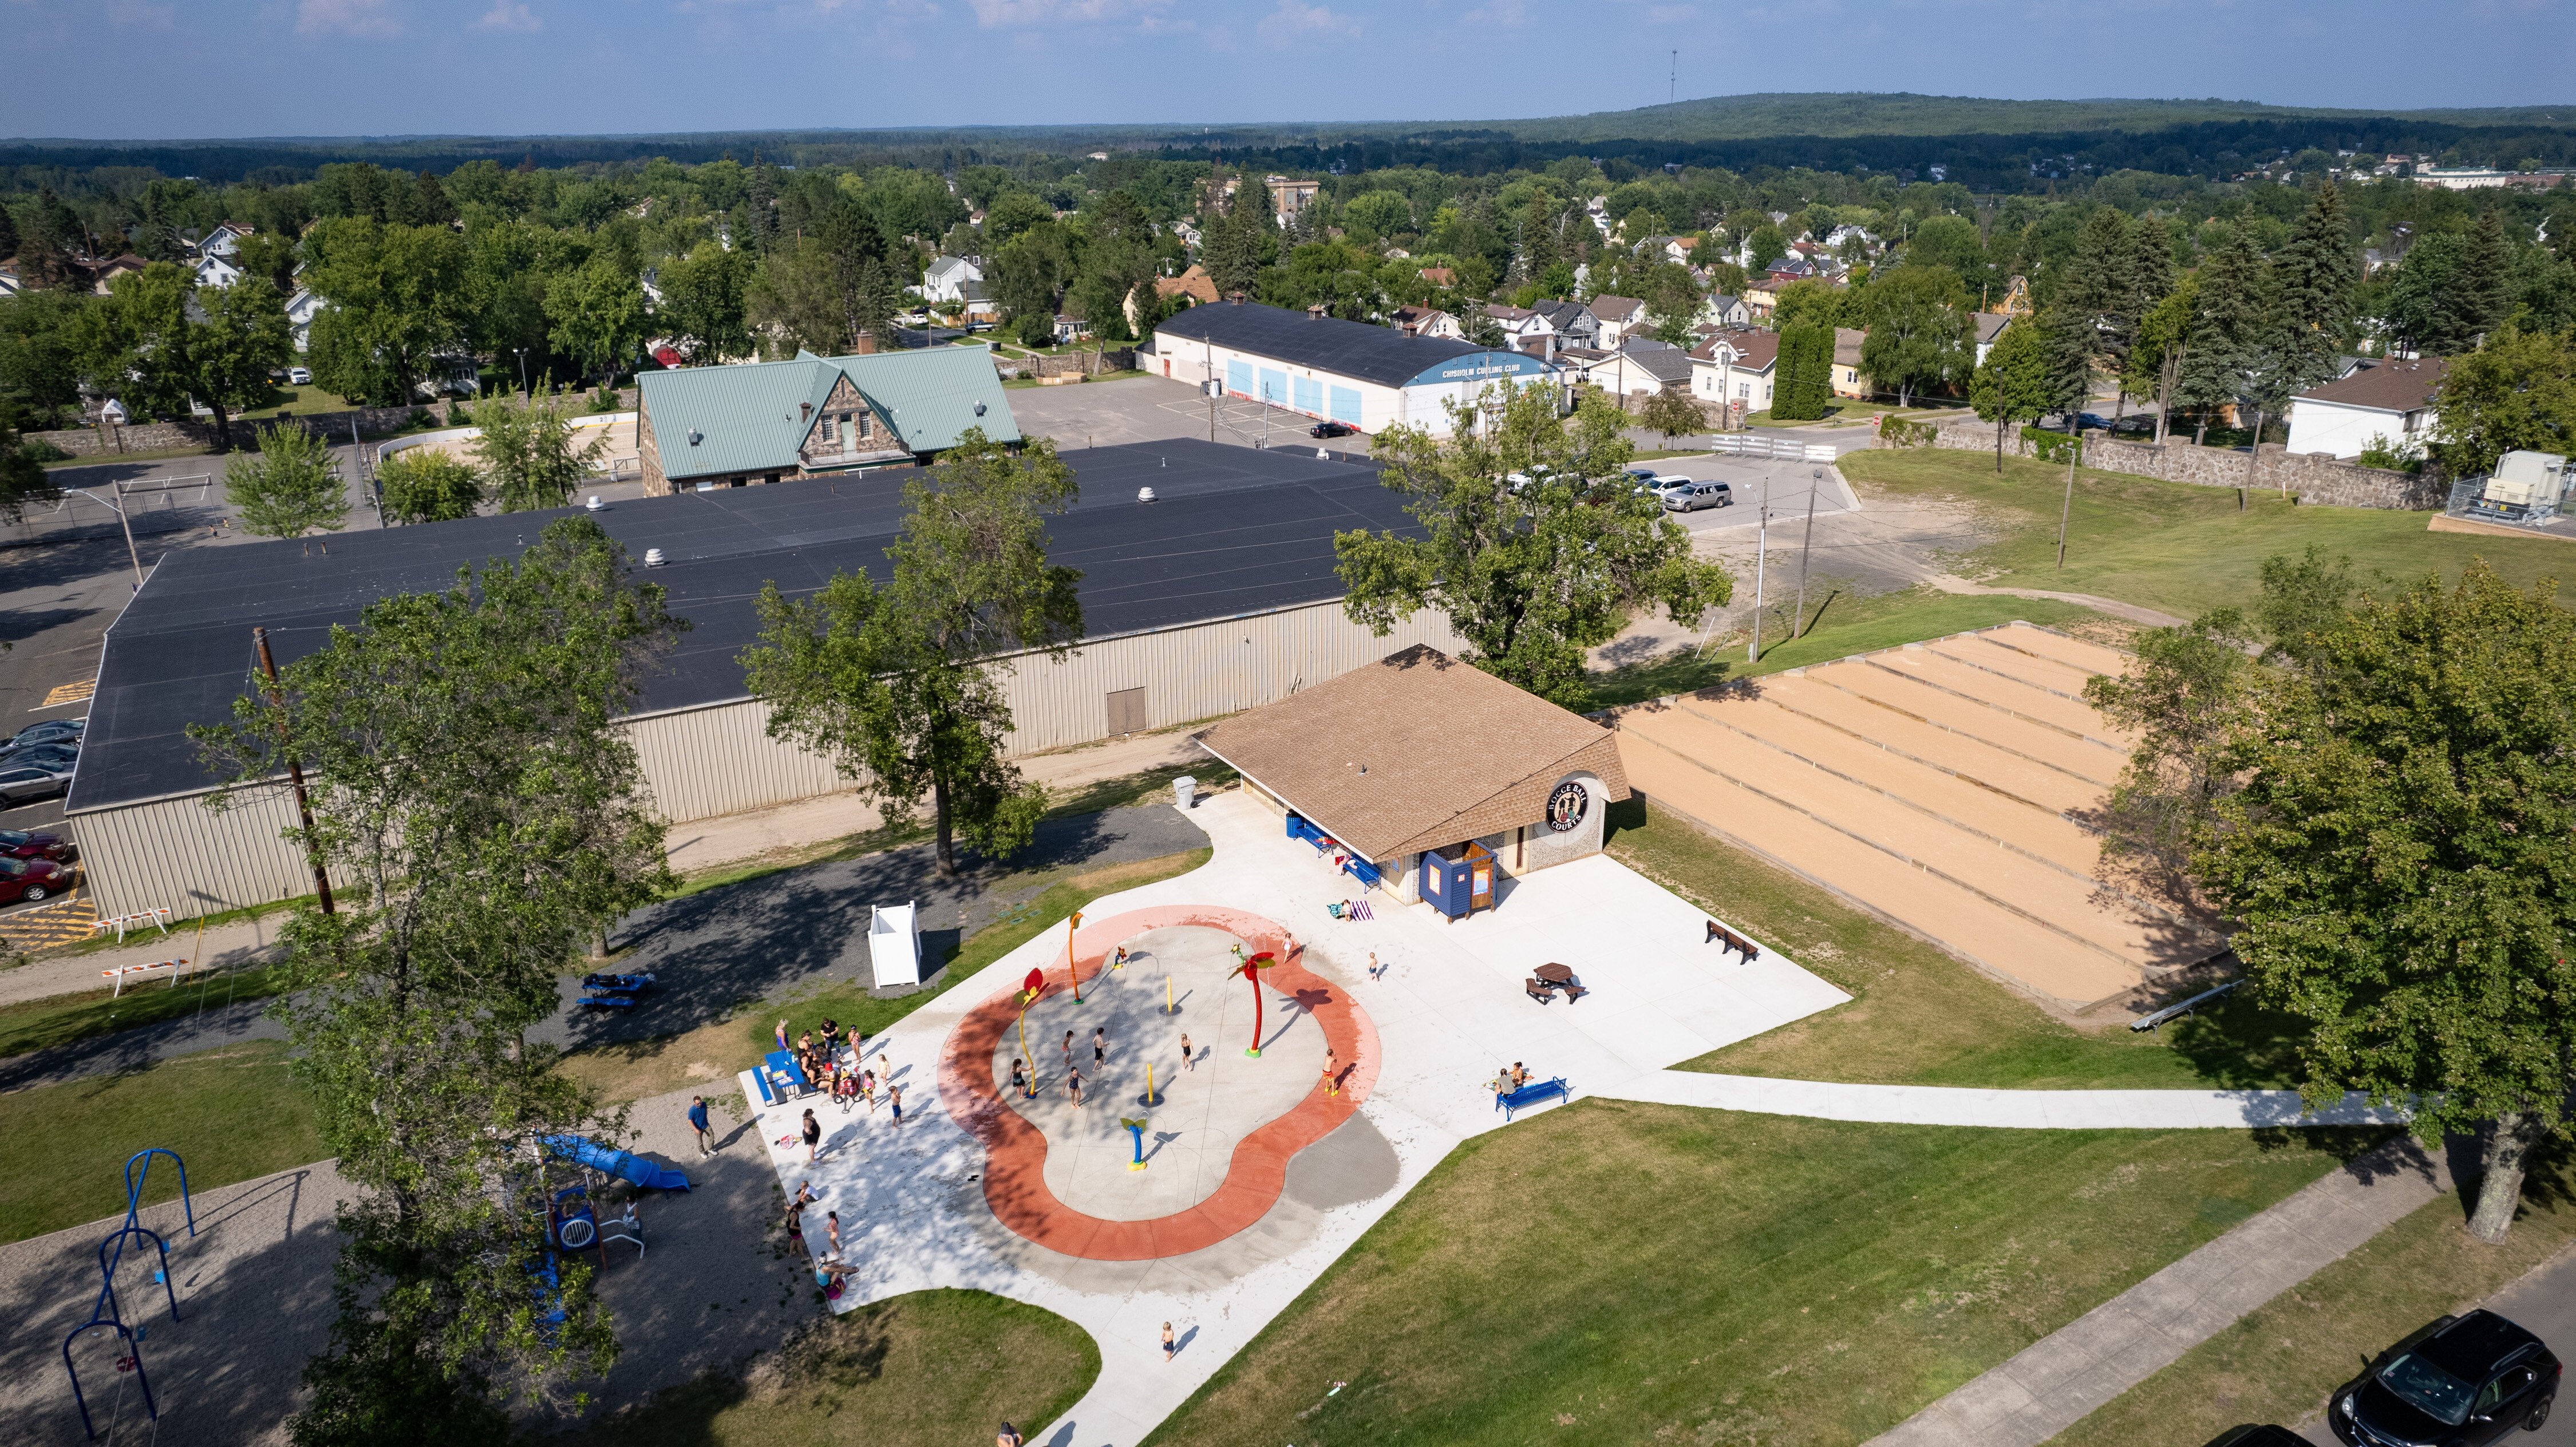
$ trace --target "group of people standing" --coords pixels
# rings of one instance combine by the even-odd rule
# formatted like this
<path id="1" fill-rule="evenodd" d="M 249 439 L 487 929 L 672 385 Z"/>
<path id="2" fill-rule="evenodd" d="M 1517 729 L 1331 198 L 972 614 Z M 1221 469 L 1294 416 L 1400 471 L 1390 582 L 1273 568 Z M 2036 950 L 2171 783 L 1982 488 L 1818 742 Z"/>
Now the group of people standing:
<path id="1" fill-rule="evenodd" d="M 881 1091 L 895 1127 L 903 1125 L 903 1085 L 892 1081 L 889 1055 L 880 1047 L 872 1067 L 867 1063 L 867 1042 L 862 1032 L 852 1030 L 845 1039 L 836 1020 L 825 1018 L 816 1031 L 806 1032 L 791 1043 L 789 1021 L 780 1019 L 773 1034 L 778 1049 L 792 1053 L 806 1077 L 847 1115 L 863 1100 L 873 1117 Z M 813 1108 L 803 1110 L 799 1132 L 809 1164 L 818 1161 L 824 1132 Z"/>

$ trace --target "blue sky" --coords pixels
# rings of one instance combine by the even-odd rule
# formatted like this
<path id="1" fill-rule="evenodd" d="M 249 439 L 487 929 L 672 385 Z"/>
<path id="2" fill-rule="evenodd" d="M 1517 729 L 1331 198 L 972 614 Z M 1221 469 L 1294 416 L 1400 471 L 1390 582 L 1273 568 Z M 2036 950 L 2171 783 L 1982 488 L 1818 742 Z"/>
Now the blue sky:
<path id="1" fill-rule="evenodd" d="M 2576 102 L 2566 58 L 2576 44 L 2576 0 L 2127 0 L 1718 0 L 531 0 L 0 0 L 0 135 L 124 138 L 425 133 L 578 133 L 970 124 L 1492 118 L 1620 109 L 1665 100 L 1670 50 L 1679 49 L 1679 95 L 1883 89 L 2006 97 L 2204 96 L 2375 108 Z"/>

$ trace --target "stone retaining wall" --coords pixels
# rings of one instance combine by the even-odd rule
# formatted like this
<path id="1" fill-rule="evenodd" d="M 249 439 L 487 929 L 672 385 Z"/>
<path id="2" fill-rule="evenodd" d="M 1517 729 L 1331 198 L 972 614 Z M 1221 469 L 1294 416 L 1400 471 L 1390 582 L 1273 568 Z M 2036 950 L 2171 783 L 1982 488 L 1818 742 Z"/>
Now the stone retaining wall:
<path id="1" fill-rule="evenodd" d="M 117 426 L 103 423 L 91 427 L 25 433 L 26 440 L 42 440 L 75 457 L 99 457 L 213 446 L 217 432 L 210 420 L 192 418 Z M 335 444 L 349 441 L 353 420 L 361 436 L 384 436 L 398 431 L 410 421 L 414 407 L 373 407 L 303 415 L 287 419 Z M 278 421 L 273 415 L 256 419 L 233 418 L 233 436 L 236 449 L 255 451 L 257 430 Z M 453 401 L 418 408 L 447 425 L 464 425 L 461 408 Z M 586 415 L 591 393 L 581 391 L 555 399 L 578 416 Z M 620 410 L 631 411 L 637 406 L 638 388 L 628 387 L 619 391 Z M 517 393 L 495 395 L 516 402 Z"/>
<path id="2" fill-rule="evenodd" d="M 2258 449 L 2249 483 L 2246 458 L 2231 449 L 2199 447 L 2176 438 L 2165 443 L 2118 441 L 2098 429 L 2084 433 L 2083 467 L 2203 486 L 2283 491 L 2309 504 L 2419 511 L 2440 510 L 2448 491 L 2441 477 L 2365 467 L 2321 453 L 2292 454 L 2283 445 L 2266 443 Z M 1962 422 L 1936 428 L 1930 446 L 1992 454 L 1995 448 L 1995 426 L 1982 422 Z M 2037 449 L 2009 427 L 2003 440 L 2006 456 L 2033 456 Z M 1885 447 L 1909 445 L 1881 436 L 1875 445 Z"/>

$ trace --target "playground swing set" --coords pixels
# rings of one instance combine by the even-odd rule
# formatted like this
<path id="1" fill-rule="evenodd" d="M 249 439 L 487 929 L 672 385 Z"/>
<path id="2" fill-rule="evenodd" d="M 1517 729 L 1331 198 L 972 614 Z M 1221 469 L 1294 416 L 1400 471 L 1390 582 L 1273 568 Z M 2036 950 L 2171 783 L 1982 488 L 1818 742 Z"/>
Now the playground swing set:
<path id="1" fill-rule="evenodd" d="M 94 1330 L 111 1329 L 126 1351 L 116 1362 L 120 1373 L 131 1372 L 137 1382 L 148 1417 L 157 1423 L 158 1413 L 139 1348 L 147 1329 L 139 1322 L 129 1327 L 123 1320 L 114 1280 L 127 1243 L 137 1236 L 150 1240 L 159 1256 L 153 1279 L 164 1287 L 173 1323 L 180 1321 L 164 1238 L 139 1223 L 140 1205 L 153 1155 L 168 1156 L 179 1173 L 182 1202 L 190 1238 L 195 1235 L 193 1208 L 183 1160 L 172 1150 L 155 1147 L 134 1154 L 124 1166 L 129 1208 L 123 1225 L 102 1240 L 97 1251 L 103 1281 L 90 1320 L 66 1335 L 61 1351 L 87 1438 L 94 1440 L 98 1436 L 72 1356 L 73 1343 Z"/>

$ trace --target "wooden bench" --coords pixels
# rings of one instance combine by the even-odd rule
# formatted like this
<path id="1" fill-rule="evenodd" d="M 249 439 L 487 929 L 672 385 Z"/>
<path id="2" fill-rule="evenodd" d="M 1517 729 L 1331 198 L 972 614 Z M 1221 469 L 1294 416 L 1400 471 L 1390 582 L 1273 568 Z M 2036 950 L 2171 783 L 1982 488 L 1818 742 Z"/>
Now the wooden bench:
<path id="1" fill-rule="evenodd" d="M 1706 934 L 1703 942 L 1719 942 L 1723 949 L 1732 950 L 1742 955 L 1744 963 L 1749 964 L 1759 958 L 1761 951 L 1753 943 L 1712 920 L 1706 922 Z"/>
<path id="2" fill-rule="evenodd" d="M 1571 1097 L 1563 1076 L 1542 1082 L 1534 1081 L 1514 1089 L 1496 1093 L 1496 1108 L 1504 1112 L 1508 1122 L 1517 1110 L 1551 1099 L 1565 1099 Z"/>

